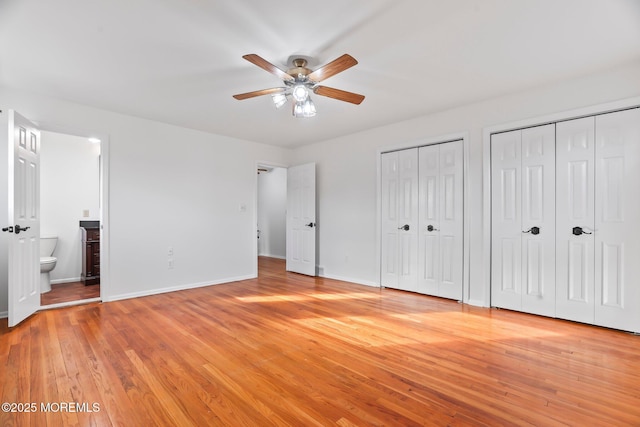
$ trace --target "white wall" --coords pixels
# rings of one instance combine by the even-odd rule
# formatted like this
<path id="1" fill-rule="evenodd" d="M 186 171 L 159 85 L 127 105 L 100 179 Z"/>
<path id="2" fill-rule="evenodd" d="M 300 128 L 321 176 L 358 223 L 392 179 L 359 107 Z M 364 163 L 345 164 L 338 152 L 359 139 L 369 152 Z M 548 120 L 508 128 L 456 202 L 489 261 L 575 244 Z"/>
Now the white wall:
<path id="1" fill-rule="evenodd" d="M 429 115 L 388 126 L 382 127 L 297 149 L 294 153 L 293 165 L 312 161 L 317 163 L 318 231 L 319 265 L 324 267 L 326 276 L 346 279 L 365 284 L 379 284 L 378 257 L 377 203 L 378 191 L 377 161 L 380 150 L 393 147 L 416 145 L 422 140 L 458 133 L 469 133 L 469 183 L 470 241 L 470 283 L 465 292 L 465 300 L 481 306 L 488 301 L 489 289 L 484 279 L 488 266 L 483 257 L 483 128 L 498 124 L 535 117 L 640 95 L 640 62 L 622 68 L 505 96 Z"/>
<path id="2" fill-rule="evenodd" d="M 376 169 L 379 151 L 384 148 L 417 143 L 422 139 L 463 132 L 469 133 L 469 150 L 470 270 L 471 284 L 464 294 L 467 301 L 480 304 L 487 300 L 488 284 L 484 280 L 487 266 L 483 258 L 483 128 L 495 125 L 640 95 L 640 62 L 620 69 L 469 105 L 305 147 L 290 152 L 278 148 L 195 131 L 0 88 L 0 100 L 33 120 L 100 132 L 109 136 L 110 152 L 110 282 L 106 300 L 252 276 L 256 274 L 255 211 L 256 189 L 255 168 L 258 160 L 282 164 L 317 163 L 319 265 L 324 267 L 325 275 L 367 284 L 378 284 L 377 214 L 378 178 Z M 174 246 L 175 269 L 167 270 L 167 246 Z M 5 296 L 0 302 L 0 312 L 7 310 Z M 0 297 L 6 294 L 6 281 L 0 285 Z M 240 212 L 239 205 L 246 205 L 246 212 Z"/>
<path id="3" fill-rule="evenodd" d="M 41 223 L 40 232 L 41 236 L 58 236 L 58 242 L 54 254 L 57 259 L 56 267 L 51 273 L 52 284 L 79 280 L 81 273 L 81 260 L 82 250 L 79 220 L 99 220 L 99 165 L 100 145 L 89 142 L 86 138 L 52 132 L 42 131 L 41 136 Z M 83 217 L 84 209 L 89 211 L 89 217 Z"/>
<path id="4" fill-rule="evenodd" d="M 260 238 L 258 242 L 258 251 L 259 255 L 281 258 L 285 258 L 286 254 L 286 209 L 287 187 L 287 170 L 284 168 L 274 168 L 267 172 L 263 172 L 258 175 L 258 227 L 260 231 Z"/>
<path id="5" fill-rule="evenodd" d="M 109 112 L 6 88 L 0 88 L 0 96 L 3 106 L 9 106 L 48 128 L 76 129 L 72 133 L 85 136 L 92 134 L 104 135 L 108 142 L 109 154 L 109 227 L 104 232 L 109 242 L 110 269 L 106 273 L 109 283 L 101 282 L 104 299 L 110 300 L 250 277 L 257 275 L 255 234 L 257 219 L 255 213 L 256 165 L 259 160 L 285 165 L 289 164 L 290 151 L 280 148 L 192 130 Z M 174 249 L 174 269 L 168 269 L 168 246 Z M 5 296 L 0 302 L 0 312 L 7 311 L 7 300 Z M 7 289 L 5 279 L 0 288 Z"/>

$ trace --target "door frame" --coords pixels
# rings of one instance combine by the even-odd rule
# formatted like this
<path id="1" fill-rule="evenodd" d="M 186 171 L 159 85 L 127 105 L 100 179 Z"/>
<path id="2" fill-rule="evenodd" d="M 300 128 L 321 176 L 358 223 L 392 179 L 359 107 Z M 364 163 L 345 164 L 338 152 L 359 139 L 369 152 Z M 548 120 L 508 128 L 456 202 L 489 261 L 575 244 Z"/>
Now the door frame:
<path id="1" fill-rule="evenodd" d="M 383 153 L 388 152 L 401 150 L 462 140 L 463 146 L 463 270 L 463 285 L 462 302 L 469 302 L 470 286 L 469 288 L 470 280 L 469 270 L 470 262 L 470 230 L 469 189 L 469 131 L 454 133 L 419 139 L 382 147 L 377 149 L 376 162 L 376 256 L 377 285 L 382 288 L 382 273 L 381 268 L 382 246 L 382 220 L 381 216 L 382 202 L 382 167 L 381 158 Z"/>
<path id="2" fill-rule="evenodd" d="M 72 126 L 62 126 L 54 123 L 33 121 L 41 131 L 58 133 L 85 138 L 96 138 L 100 140 L 100 222 L 101 226 L 100 251 L 100 297 L 66 302 L 44 306 L 40 305 L 40 310 L 45 309 L 51 309 L 82 304 L 89 302 L 102 301 L 109 301 L 110 281 L 110 249 L 109 184 L 109 176 L 110 146 L 109 135 L 98 131 Z"/>
<path id="3" fill-rule="evenodd" d="M 261 166 L 288 169 L 291 165 L 270 161 L 256 161 L 254 171 L 253 169 L 254 177 L 254 204 L 252 226 L 253 228 L 251 234 L 252 238 L 257 237 L 258 211 L 258 178 L 257 169 Z M 259 270 L 258 269 L 258 248 L 255 240 L 252 244 L 253 250 L 254 269 L 253 276 L 258 277 Z M 285 246 L 285 258 L 286 256 L 286 244 Z"/>
<path id="4" fill-rule="evenodd" d="M 483 296 L 479 299 L 474 299 L 470 304 L 487 307 L 491 307 L 491 237 L 492 233 L 491 220 L 491 138 L 492 134 L 537 126 L 617 111 L 640 107 L 640 97 L 633 97 L 616 101 L 589 106 L 521 120 L 508 122 L 483 128 L 482 139 L 482 195 L 482 213 L 483 221 L 482 228 L 483 232 L 482 239 L 482 265 L 485 269 L 482 273 L 482 284 Z"/>

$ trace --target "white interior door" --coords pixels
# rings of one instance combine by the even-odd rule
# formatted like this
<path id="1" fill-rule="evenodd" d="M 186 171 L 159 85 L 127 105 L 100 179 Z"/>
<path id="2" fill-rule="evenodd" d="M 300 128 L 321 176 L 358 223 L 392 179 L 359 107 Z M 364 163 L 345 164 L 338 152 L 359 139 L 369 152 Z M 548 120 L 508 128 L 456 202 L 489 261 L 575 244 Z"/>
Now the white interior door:
<path id="1" fill-rule="evenodd" d="M 551 124 L 493 135 L 491 140 L 492 184 L 492 305 L 500 307 L 548 316 L 555 316 L 555 125 Z"/>
<path id="2" fill-rule="evenodd" d="M 555 215 L 555 124 L 522 129 L 522 146 L 521 150 L 522 164 L 522 234 L 522 311 L 545 316 L 555 316 L 555 303 L 556 297 L 555 278 Z"/>
<path id="3" fill-rule="evenodd" d="M 440 195 L 441 186 L 440 165 L 440 145 L 435 145 L 419 147 L 419 222 L 418 226 L 419 242 L 418 252 L 419 256 L 419 269 L 418 292 L 430 295 L 438 295 L 441 278 L 441 262 L 440 258 L 441 252 L 440 225 L 441 204 Z"/>
<path id="4" fill-rule="evenodd" d="M 595 225 L 594 229 L 595 251 L 595 324 L 630 331 L 640 332 L 640 234 L 638 224 L 640 217 L 640 195 L 637 188 L 640 181 L 640 109 L 636 109 L 600 115 L 595 118 L 595 172 L 597 179 L 595 185 Z"/>
<path id="5" fill-rule="evenodd" d="M 288 168 L 287 173 L 287 205 L 286 228 L 286 270 L 311 276 L 316 276 L 316 185 L 315 162 Z"/>
<path id="6" fill-rule="evenodd" d="M 382 247 L 381 278 L 383 286 L 417 292 L 418 263 L 418 148 L 414 148 L 382 154 Z"/>
<path id="7" fill-rule="evenodd" d="M 464 210 L 463 201 L 463 145 L 461 140 L 439 145 L 440 167 L 439 215 L 440 219 L 438 226 L 440 242 L 440 278 L 437 296 L 451 299 L 462 300 L 463 283 L 463 214 Z"/>
<path id="8" fill-rule="evenodd" d="M 579 119 L 561 122 L 556 124 L 556 240 L 557 261 L 556 276 L 556 309 L 557 317 L 587 323 L 594 323 L 594 276 L 595 272 L 594 259 L 594 224 L 595 149 L 594 144 L 595 117 L 587 117 Z"/>
<path id="9" fill-rule="evenodd" d="M 399 237 L 398 222 L 398 188 L 399 152 L 382 153 L 381 160 L 381 226 L 382 230 L 381 253 L 381 285 L 387 287 L 394 288 L 398 288 L 398 241 Z"/>
<path id="10" fill-rule="evenodd" d="M 40 132 L 31 122 L 13 111 L 8 110 L 9 153 L 8 172 L 9 191 L 8 234 L 8 286 L 9 302 L 8 325 L 14 326 L 38 310 L 40 306 L 40 292 L 39 279 L 40 275 L 39 248 L 40 216 L 39 202 L 40 144 Z"/>
<path id="11" fill-rule="evenodd" d="M 419 270 L 418 291 L 426 294 L 458 300 L 462 300 L 463 258 L 463 149 L 462 140 L 442 144 L 420 147 L 419 152 Z"/>
<path id="12" fill-rule="evenodd" d="M 493 306 L 516 310 L 521 310 L 522 304 L 522 204 L 521 179 L 522 171 L 521 150 L 522 132 L 517 130 L 492 135 L 491 140 L 491 225 L 492 229 L 491 250 L 491 302 Z"/>
<path id="13" fill-rule="evenodd" d="M 409 291 L 417 292 L 418 266 L 418 153 L 417 148 L 399 151 L 399 169 L 398 180 L 399 184 L 398 195 L 398 223 L 399 239 L 398 258 L 399 263 L 398 288 Z"/>

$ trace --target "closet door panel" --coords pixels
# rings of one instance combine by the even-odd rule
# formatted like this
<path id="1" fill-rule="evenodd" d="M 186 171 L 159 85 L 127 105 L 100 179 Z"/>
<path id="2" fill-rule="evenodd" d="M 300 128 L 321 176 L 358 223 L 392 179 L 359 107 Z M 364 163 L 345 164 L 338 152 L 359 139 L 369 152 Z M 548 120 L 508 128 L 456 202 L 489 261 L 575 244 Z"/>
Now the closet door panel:
<path id="1" fill-rule="evenodd" d="M 398 256 L 400 269 L 398 279 L 398 288 L 410 291 L 417 291 L 418 269 L 418 176 L 418 148 L 398 151 L 399 167 L 398 213 L 399 219 L 398 227 L 399 245 Z"/>
<path id="2" fill-rule="evenodd" d="M 516 310 L 521 310 L 522 251 L 521 176 L 521 130 L 491 135 L 491 173 L 492 229 L 491 284 L 491 305 Z"/>
<path id="3" fill-rule="evenodd" d="M 463 280 L 463 214 L 464 210 L 463 185 L 463 140 L 440 144 L 440 189 L 439 194 L 440 220 L 437 226 L 440 238 L 440 265 L 441 273 L 437 296 L 458 300 L 462 300 Z"/>
<path id="4" fill-rule="evenodd" d="M 556 315 L 561 318 L 588 323 L 594 323 L 594 277 L 595 273 L 594 258 L 595 241 L 594 234 L 595 220 L 594 215 L 595 163 L 594 116 L 570 121 L 556 123 L 556 232 Z"/>
<path id="5" fill-rule="evenodd" d="M 522 297 L 522 310 L 531 313 L 548 316 L 555 316 L 555 214 L 555 125 L 551 124 L 522 130 Z M 537 227 L 537 235 L 533 230 Z"/>
<path id="6" fill-rule="evenodd" d="M 383 153 L 381 159 L 381 211 L 382 215 L 381 222 L 382 231 L 381 244 L 381 282 L 382 286 L 396 288 L 398 285 L 398 238 L 399 232 L 398 227 L 398 188 L 399 156 L 397 152 Z"/>
<path id="7" fill-rule="evenodd" d="M 458 300 L 462 300 L 463 255 L 463 141 L 453 141 L 419 148 L 420 215 L 419 228 L 420 275 L 419 280 L 419 292 L 431 295 Z"/>
<path id="8" fill-rule="evenodd" d="M 638 223 L 640 219 L 640 198 L 638 188 L 640 181 L 640 108 L 596 116 L 595 151 L 596 165 L 595 216 L 595 324 L 630 331 L 640 332 L 640 233 Z"/>
<path id="9" fill-rule="evenodd" d="M 441 277 L 440 262 L 440 237 L 438 231 L 428 231 L 428 224 L 437 229 L 440 219 L 440 150 L 439 145 L 419 147 L 419 189 L 420 193 L 419 200 L 419 237 L 420 241 L 419 248 L 419 269 L 418 292 L 431 295 L 437 295 L 439 283 Z"/>

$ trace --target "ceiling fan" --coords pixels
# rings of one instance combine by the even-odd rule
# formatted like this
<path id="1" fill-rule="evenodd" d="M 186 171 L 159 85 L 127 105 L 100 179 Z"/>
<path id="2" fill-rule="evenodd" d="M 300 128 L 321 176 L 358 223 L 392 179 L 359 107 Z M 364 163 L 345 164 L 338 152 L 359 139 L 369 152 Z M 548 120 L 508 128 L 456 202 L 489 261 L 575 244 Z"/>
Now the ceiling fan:
<path id="1" fill-rule="evenodd" d="M 310 97 L 310 92 L 319 95 L 359 105 L 366 97 L 355 93 L 320 85 L 320 82 L 352 67 L 358 63 L 351 55 L 345 54 L 323 66 L 315 70 L 307 68 L 307 60 L 303 58 L 297 58 L 292 61 L 293 67 L 285 71 L 277 67 L 256 54 L 243 55 L 244 59 L 282 79 L 285 87 L 277 87 L 238 94 L 233 96 L 237 101 L 264 95 L 271 95 L 276 108 L 282 107 L 290 97 L 293 101 L 293 107 L 292 112 L 295 117 L 313 117 L 316 113 L 316 109 Z"/>

